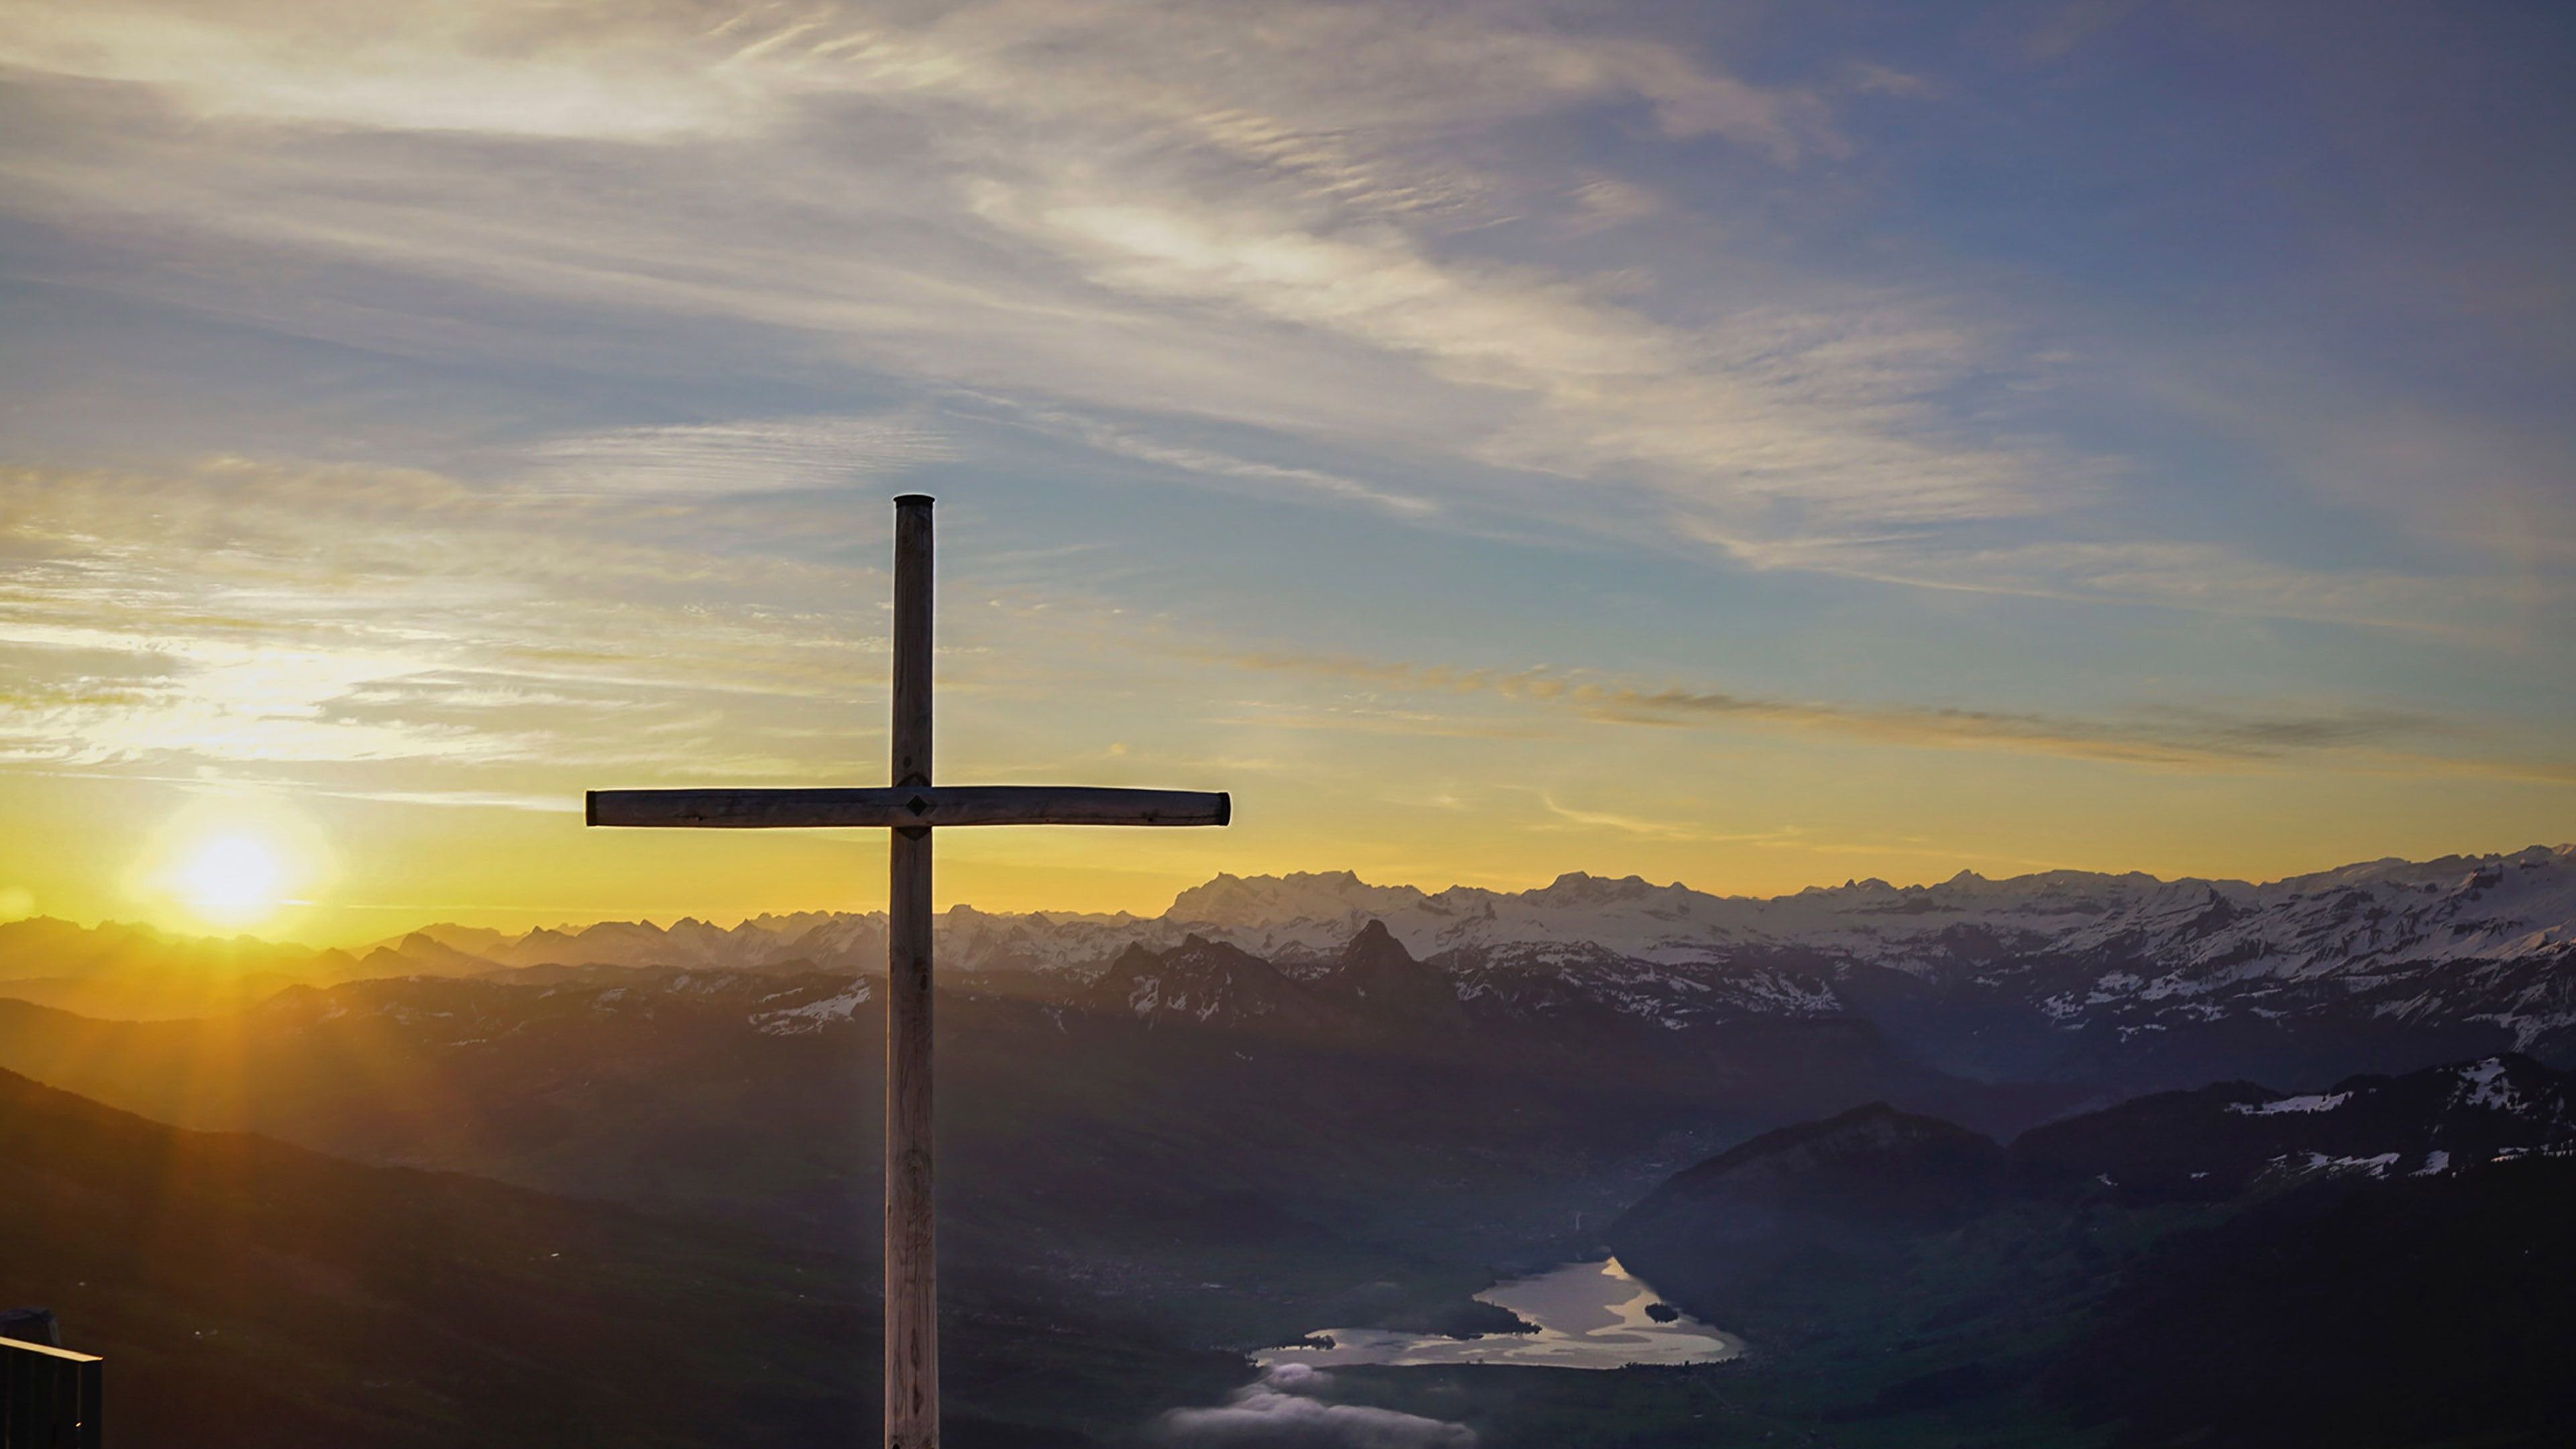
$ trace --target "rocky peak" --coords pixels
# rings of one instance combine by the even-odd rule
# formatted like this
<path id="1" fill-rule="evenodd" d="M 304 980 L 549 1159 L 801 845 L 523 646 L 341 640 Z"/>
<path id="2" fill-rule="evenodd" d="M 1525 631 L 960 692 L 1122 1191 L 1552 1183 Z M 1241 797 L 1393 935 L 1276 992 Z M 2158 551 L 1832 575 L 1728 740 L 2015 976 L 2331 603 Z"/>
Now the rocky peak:
<path id="1" fill-rule="evenodd" d="M 1086 1002 L 1099 1011 L 1132 1015 L 1153 1025 L 1170 1018 L 1217 1026 L 1311 1027 L 1325 1015 L 1306 991 L 1267 962 L 1233 946 L 1193 934 L 1165 952 L 1155 952 L 1132 942 L 1086 991 Z"/>
<path id="2" fill-rule="evenodd" d="M 1368 1016 L 1375 1019 L 1447 1019 L 1460 1015 L 1455 992 L 1443 972 L 1416 959 L 1380 919 L 1371 918 L 1351 937 L 1334 963 L 1316 983 L 1318 990 L 1355 997 Z"/>
<path id="3" fill-rule="evenodd" d="M 1343 921 L 1361 915 L 1393 913 L 1417 906 L 1427 898 L 1414 886 L 1371 886 L 1349 871 L 1247 877 L 1221 874 L 1205 884 L 1180 892 L 1164 919 L 1176 922 L 1204 922 L 1232 929 L 1258 929 L 1314 921 Z"/>

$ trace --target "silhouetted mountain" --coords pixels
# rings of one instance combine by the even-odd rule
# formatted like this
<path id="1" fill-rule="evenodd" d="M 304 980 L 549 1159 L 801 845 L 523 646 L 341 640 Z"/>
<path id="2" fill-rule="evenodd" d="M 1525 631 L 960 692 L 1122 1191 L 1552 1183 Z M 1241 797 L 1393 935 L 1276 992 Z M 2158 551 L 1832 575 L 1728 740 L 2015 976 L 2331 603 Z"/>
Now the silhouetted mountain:
<path id="1" fill-rule="evenodd" d="M 1319 1033 L 1339 1023 L 1340 1014 L 1266 961 L 1228 945 L 1193 936 L 1161 954 L 1132 943 L 1082 995 L 1085 1003 L 1101 1010 L 1126 1013 L 1152 1026 L 1169 1018 L 1217 1028 L 1295 1035 Z"/>
<path id="2" fill-rule="evenodd" d="M 1313 981 L 1318 992 L 1347 998 L 1361 1017 L 1394 1031 L 1456 1033 L 1467 1025 L 1458 995 L 1442 972 L 1417 961 L 1379 920 L 1370 919 L 1351 937 L 1336 960 Z"/>
<path id="3" fill-rule="evenodd" d="M 1610 1226 L 1607 1237 L 1625 1263 L 1666 1289 L 1707 1303 L 1788 1263 L 1815 1272 L 1820 1258 L 1874 1258 L 1910 1235 L 1946 1229 L 1995 1206 L 2005 1196 L 2008 1176 L 2003 1148 L 1979 1133 L 1875 1103 L 1833 1117 L 1763 1134 L 1667 1180 Z"/>
<path id="4" fill-rule="evenodd" d="M 145 926 L 109 922 L 90 929 L 52 918 L 39 917 L 0 923 L 0 997 L 39 1002 L 100 1015 L 134 1018 L 174 1018 L 236 1011 L 299 981 L 344 980 L 358 973 L 358 962 L 347 953 L 241 938 L 180 937 Z"/>
<path id="5" fill-rule="evenodd" d="M 2043 1201 L 2073 1209 L 2095 1199 L 2135 1208 L 2168 1202 L 2224 1203 L 2319 1180 L 2423 1176 L 2576 1147 L 2576 1076 L 2510 1055 L 2390 1077 L 2352 1077 L 2328 1092 L 2290 1096 L 2242 1082 L 2157 1094 L 2030 1129 L 2005 1148 L 1964 1128 L 1876 1105 L 1765 1134 L 1670 1178 L 1614 1223 L 1608 1238 L 1627 1264 L 1682 1300 L 1712 1303 L 1782 1260 L 1824 1249 L 1888 1249 L 1896 1240 L 1945 1229 L 2011 1201 Z"/>
<path id="6" fill-rule="evenodd" d="M 1875 1106 L 1763 1135 L 1669 1179 L 1618 1220 L 1607 1235 L 1625 1265 L 1675 1302 L 1744 1331 L 1779 1375 L 1835 1418 L 1909 1423 L 1903 1443 L 2056 1442 L 2045 1426 L 2069 1411 L 2127 1445 L 2378 1446 L 2553 1443 L 2576 1399 L 2563 1374 L 2576 1262 L 2564 1225 L 2576 1208 L 2576 1119 L 2569 1110 L 2571 1078 L 2524 1058 L 2493 1058 L 2291 1096 L 2240 1083 L 2157 1095 L 2028 1131 L 2005 1149 L 1964 1129 Z"/>

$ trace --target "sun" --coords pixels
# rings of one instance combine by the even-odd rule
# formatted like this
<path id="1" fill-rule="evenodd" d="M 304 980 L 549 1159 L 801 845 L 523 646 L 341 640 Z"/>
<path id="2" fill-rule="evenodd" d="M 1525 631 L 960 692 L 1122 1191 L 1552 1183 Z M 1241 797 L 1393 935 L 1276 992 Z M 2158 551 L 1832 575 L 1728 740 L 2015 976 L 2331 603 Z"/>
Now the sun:
<path id="1" fill-rule="evenodd" d="M 204 844 L 179 874 L 190 902 L 202 913 L 220 919 L 242 921 L 265 915 L 275 906 L 281 868 L 268 846 L 250 836 L 234 835 L 215 838 Z"/>
<path id="2" fill-rule="evenodd" d="M 230 931 L 274 927 L 282 916 L 301 920 L 333 882 L 337 856 L 329 836 L 290 800 L 252 791 L 210 790 L 189 800 L 153 827 L 132 858 L 125 884 L 127 893 L 149 918 L 178 931 L 215 926 Z"/>

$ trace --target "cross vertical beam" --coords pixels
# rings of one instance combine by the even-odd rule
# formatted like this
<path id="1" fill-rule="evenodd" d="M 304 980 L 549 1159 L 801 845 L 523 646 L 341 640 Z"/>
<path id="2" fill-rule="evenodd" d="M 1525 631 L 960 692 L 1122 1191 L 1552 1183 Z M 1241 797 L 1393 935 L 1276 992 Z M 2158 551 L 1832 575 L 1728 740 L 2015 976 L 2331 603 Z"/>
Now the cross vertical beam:
<path id="1" fill-rule="evenodd" d="M 885 1442 L 887 1449 L 935 1449 L 938 1438 L 937 1328 L 932 1105 L 932 946 L 933 870 L 931 827 L 919 824 L 890 831 L 889 930 L 883 1287 Z M 933 499 L 905 494 L 896 503 L 891 738 L 891 785 L 928 787 L 932 780 Z"/>

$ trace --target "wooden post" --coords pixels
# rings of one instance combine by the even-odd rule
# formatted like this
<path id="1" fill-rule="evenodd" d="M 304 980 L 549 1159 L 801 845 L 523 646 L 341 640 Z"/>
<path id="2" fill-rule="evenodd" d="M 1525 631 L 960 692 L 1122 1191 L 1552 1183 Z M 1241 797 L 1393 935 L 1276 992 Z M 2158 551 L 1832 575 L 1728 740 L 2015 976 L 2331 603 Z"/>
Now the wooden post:
<path id="1" fill-rule="evenodd" d="M 884 1442 L 888 1449 L 934 1449 L 938 1442 L 937 1324 L 932 1141 L 932 844 L 930 827 L 921 824 L 890 831 L 889 955 L 884 1278 Z M 896 499 L 890 783 L 897 787 L 932 785 L 932 715 L 933 499 L 908 494 Z"/>
<path id="2" fill-rule="evenodd" d="M 882 788 L 600 790 L 585 796 L 586 824 L 611 827 L 786 828 L 876 827 L 890 830 L 884 1295 L 884 1443 L 888 1449 L 935 1449 L 939 1435 L 932 1091 L 933 828 L 1022 824 L 1222 827 L 1232 818 L 1225 793 L 1033 785 L 936 787 L 932 769 L 933 499 L 907 494 L 896 499 L 889 786 Z"/>

